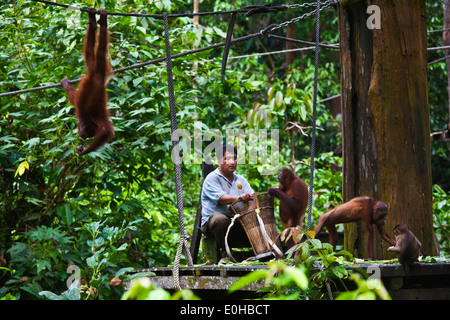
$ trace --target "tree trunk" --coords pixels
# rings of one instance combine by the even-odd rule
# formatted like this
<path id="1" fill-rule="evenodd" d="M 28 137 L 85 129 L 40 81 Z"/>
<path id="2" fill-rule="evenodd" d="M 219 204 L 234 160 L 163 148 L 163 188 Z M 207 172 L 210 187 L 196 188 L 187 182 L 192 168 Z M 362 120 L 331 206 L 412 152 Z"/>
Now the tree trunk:
<path id="1" fill-rule="evenodd" d="M 386 224 L 387 232 L 393 237 L 393 227 L 399 223 L 405 223 L 422 243 L 422 252 L 427 255 L 434 254 L 432 222 L 431 159 L 427 74 L 427 52 L 425 6 L 425 0 L 363 0 L 344 6 L 338 6 L 339 18 L 343 128 L 343 198 L 345 202 L 356 196 L 368 195 L 385 202 L 389 208 Z M 355 223 L 345 224 L 345 248 L 357 256 L 363 258 L 367 257 L 367 248 L 364 225 Z M 396 257 L 386 251 L 389 244 L 385 242 L 376 234 L 374 238 L 374 259 L 383 259 Z M 367 27 L 367 20 L 374 17 L 366 9 L 371 5 L 376 5 L 380 10 L 380 30 Z"/>
<path id="2" fill-rule="evenodd" d="M 290 65 L 294 62 L 295 58 L 295 52 L 286 52 L 285 57 L 286 72 L 290 69 Z M 286 37 L 289 38 L 295 39 L 297 38 L 295 26 L 289 25 L 286 28 Z M 285 49 L 287 50 L 291 50 L 296 48 L 296 44 L 295 43 L 290 41 L 286 41 L 285 45 Z"/>

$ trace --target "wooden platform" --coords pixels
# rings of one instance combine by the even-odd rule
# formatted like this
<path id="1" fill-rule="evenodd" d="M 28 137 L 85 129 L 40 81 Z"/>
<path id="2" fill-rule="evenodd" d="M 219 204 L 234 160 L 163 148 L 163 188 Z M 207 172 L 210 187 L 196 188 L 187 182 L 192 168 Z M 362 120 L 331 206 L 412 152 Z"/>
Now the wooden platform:
<path id="1" fill-rule="evenodd" d="M 450 263 L 426 263 L 423 267 L 417 266 L 407 275 L 399 264 L 372 264 L 364 263 L 345 268 L 354 269 L 356 273 L 362 270 L 371 275 L 378 271 L 385 286 L 394 300 L 426 300 L 430 299 L 437 300 L 450 300 Z M 263 287 L 263 282 L 254 283 L 231 295 L 227 293 L 231 285 L 241 277 L 258 269 L 267 269 L 268 265 L 254 265 L 250 266 L 238 265 L 205 265 L 190 267 L 180 267 L 179 274 L 181 287 L 193 290 L 195 294 L 205 300 L 256 298 L 260 296 L 256 291 Z M 155 276 L 149 278 L 155 283 L 165 289 L 170 291 L 174 290 L 172 268 L 162 267 L 136 270 L 132 272 L 153 272 Z M 350 290 L 353 286 L 353 282 L 345 279 L 345 284 Z M 332 287 L 332 291 L 344 291 L 340 288 Z"/>

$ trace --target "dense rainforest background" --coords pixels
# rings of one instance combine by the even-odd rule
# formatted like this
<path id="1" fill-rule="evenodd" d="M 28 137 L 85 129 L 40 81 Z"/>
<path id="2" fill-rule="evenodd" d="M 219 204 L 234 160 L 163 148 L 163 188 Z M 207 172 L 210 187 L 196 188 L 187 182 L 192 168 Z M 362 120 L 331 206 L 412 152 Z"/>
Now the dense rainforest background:
<path id="1" fill-rule="evenodd" d="M 78 157 L 76 147 L 81 141 L 77 134 L 77 123 L 62 87 L 0 97 L 0 298 L 8 295 L 17 299 L 43 299 L 39 293 L 45 290 L 60 293 L 66 290 L 70 267 L 76 266 L 92 299 L 117 299 L 123 294 L 123 287 L 110 284 L 113 278 L 124 279 L 130 269 L 172 265 L 178 245 L 179 231 L 171 139 L 166 64 L 162 62 L 114 74 L 109 84 L 109 105 L 116 134 L 114 141 L 88 156 Z M 174 59 L 173 68 L 178 128 L 207 135 L 219 130 L 224 134 L 227 129 L 279 129 L 279 167 L 294 166 L 297 174 L 309 183 L 313 86 L 314 82 L 314 52 L 312 44 L 299 44 L 261 35 L 232 45 L 225 75 L 221 76 L 222 47 Z M 85 67 L 82 51 L 87 19 L 87 13 L 30 1 L 1 1 L 0 9 L 0 93 L 58 83 L 62 78 L 76 79 L 83 75 Z M 338 47 L 325 45 L 320 52 L 318 86 L 316 161 L 312 226 L 324 211 L 341 203 L 342 174 L 340 104 L 340 67 Z M 165 56 L 163 20 L 149 17 L 109 16 L 110 48 L 109 53 L 114 70 Z M 225 41 L 230 14 L 170 18 L 170 42 L 172 55 Z M 432 142 L 432 155 L 434 228 L 443 256 L 450 253 L 450 145 L 445 142 Z M 449 97 L 447 91 L 447 70 L 444 50 L 429 51 L 429 103 L 432 132 L 444 130 L 449 122 Z M 89 1 L 59 1 L 80 8 L 104 8 L 110 12 L 137 13 L 187 13 L 193 11 L 193 0 Z M 256 33 L 273 23 L 279 24 L 311 11 L 311 7 L 306 6 L 279 12 L 236 15 L 233 38 Z M 182 164 L 184 216 L 187 232 L 192 234 L 202 179 L 200 163 L 186 161 Z M 255 191 L 262 192 L 277 184 L 276 175 L 263 175 L 266 164 L 248 162 L 238 165 L 238 172 L 246 176 Z M 309 41 L 315 41 L 315 19 L 313 15 L 277 30 L 277 35 Z M 339 40 L 336 10 L 332 7 L 321 13 L 320 41 L 324 44 L 337 44 Z M 199 12 L 227 11 L 266 1 L 223 1 L 203 0 L 199 2 Z M 443 2 L 427 1 L 428 30 L 441 30 L 444 25 Z M 428 32 L 428 47 L 442 47 L 442 32 Z M 272 4 L 292 5 L 295 1 L 276 1 Z M 305 127 L 303 134 L 294 125 Z"/>

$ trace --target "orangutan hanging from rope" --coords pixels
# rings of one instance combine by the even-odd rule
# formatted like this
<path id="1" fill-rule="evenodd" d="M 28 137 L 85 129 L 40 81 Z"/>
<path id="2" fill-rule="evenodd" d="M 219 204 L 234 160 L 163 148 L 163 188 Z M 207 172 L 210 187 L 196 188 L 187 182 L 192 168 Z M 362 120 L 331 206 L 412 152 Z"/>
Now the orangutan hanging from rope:
<path id="1" fill-rule="evenodd" d="M 100 31 L 97 40 L 96 35 L 97 23 L 95 17 L 97 10 L 91 8 L 88 12 L 88 26 L 83 49 L 86 66 L 86 74 L 81 80 L 79 87 L 76 89 L 70 85 L 70 81 L 66 78 L 60 81 L 67 93 L 69 101 L 75 108 L 75 115 L 78 120 L 78 132 L 80 137 L 84 139 L 93 137 L 93 139 L 87 148 L 83 149 L 82 145 L 77 146 L 77 151 L 80 156 L 94 151 L 114 138 L 114 131 L 107 106 L 108 97 L 106 90 L 107 84 L 112 73 L 108 55 L 107 11 L 102 9 L 97 11 L 100 15 L 99 23 L 100 25 Z"/>

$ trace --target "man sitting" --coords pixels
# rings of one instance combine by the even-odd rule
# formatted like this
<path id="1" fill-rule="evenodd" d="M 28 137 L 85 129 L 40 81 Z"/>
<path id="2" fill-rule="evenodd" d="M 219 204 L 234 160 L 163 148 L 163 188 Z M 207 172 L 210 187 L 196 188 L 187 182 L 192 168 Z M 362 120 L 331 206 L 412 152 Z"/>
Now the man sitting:
<path id="1" fill-rule="evenodd" d="M 247 201 L 251 199 L 254 192 L 250 185 L 244 177 L 234 173 L 237 166 L 237 151 L 234 147 L 228 146 L 223 146 L 223 155 L 221 159 L 218 154 L 218 168 L 212 172 L 204 179 L 201 197 L 202 211 L 201 231 L 208 237 L 212 237 L 216 240 L 217 248 L 221 250 L 221 259 L 218 263 L 226 263 L 227 254 L 225 243 L 225 236 L 233 215 L 229 209 L 230 204 L 240 199 Z M 248 240 L 244 230 L 240 223 L 236 223 L 231 229 L 229 235 L 229 239 L 238 238 Z"/>

